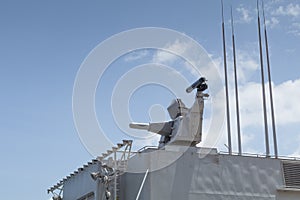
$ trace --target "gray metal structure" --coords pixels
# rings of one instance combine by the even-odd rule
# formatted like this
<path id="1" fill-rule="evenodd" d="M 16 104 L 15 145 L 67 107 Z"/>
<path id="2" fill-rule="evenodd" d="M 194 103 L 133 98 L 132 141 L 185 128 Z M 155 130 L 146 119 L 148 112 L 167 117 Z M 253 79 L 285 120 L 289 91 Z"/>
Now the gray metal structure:
<path id="1" fill-rule="evenodd" d="M 136 129 L 146 130 L 161 135 L 159 147 L 162 148 L 167 145 L 178 146 L 194 146 L 199 143 L 200 143 L 202 134 L 203 108 L 204 110 L 204 98 L 210 96 L 203 92 L 209 86 L 205 83 L 206 79 L 202 77 L 189 87 L 186 90 L 188 93 L 197 88 L 197 91 L 195 101 L 191 108 L 187 108 L 181 99 L 174 99 L 168 109 L 169 114 L 172 120 L 171 121 L 145 124 L 146 123 L 131 123 L 129 126 Z"/>
<path id="2" fill-rule="evenodd" d="M 132 140 L 123 140 L 122 143 L 118 143 L 116 147 L 113 147 L 105 153 L 89 162 L 76 170 L 72 173 L 64 178 L 46 191 L 53 194 L 53 200 L 74 200 L 115 199 L 119 196 L 120 187 L 119 182 L 120 182 L 120 178 L 125 171 L 127 167 L 127 163 L 130 157 L 134 155 L 134 152 L 131 151 L 132 145 Z"/>
<path id="3" fill-rule="evenodd" d="M 201 155 L 201 148 L 191 147 L 184 152 L 180 158 L 170 165 L 160 170 L 148 173 L 139 199 L 148 200 L 180 200 L 184 199 L 195 200 L 227 200 L 237 199 L 252 200 L 293 200 L 300 199 L 300 161 L 275 159 L 251 155 L 245 156 L 217 153 L 216 149 L 212 151 L 207 155 L 203 157 Z M 141 186 L 142 181 L 145 177 L 145 173 L 125 173 L 122 178 L 121 199 L 135 199 Z M 128 168 L 136 168 L 136 165 L 141 165 L 148 161 L 154 160 L 150 157 L 167 157 L 174 156 L 177 152 L 164 150 L 164 152 L 158 150 L 153 154 L 141 153 L 134 156 L 128 163 Z"/>
<path id="4" fill-rule="evenodd" d="M 160 134 L 162 143 L 158 147 L 144 148 L 137 152 L 131 152 L 132 140 L 125 140 L 113 148 L 72 173 L 52 187 L 48 189 L 48 193 L 54 193 L 53 200 L 171 200 L 230 200 L 234 199 L 255 200 L 300 200 L 300 160 L 294 159 L 283 159 L 254 155 L 219 153 L 216 149 L 196 147 L 196 144 L 201 141 L 202 117 L 204 105 L 204 91 L 207 87 L 203 77 L 186 90 L 190 91 L 197 88 L 195 104 L 189 109 L 185 107 L 182 101 L 178 99 L 172 102 L 169 111 L 172 121 L 167 122 L 143 124 L 131 124 L 133 128 L 145 129 Z"/>
<path id="5" fill-rule="evenodd" d="M 120 191 L 116 197 L 113 196 L 109 199 L 116 199 L 133 200 L 137 199 L 150 200 L 180 200 L 185 199 L 194 200 L 198 199 L 209 200 L 218 199 L 273 200 L 300 200 L 300 160 L 267 158 L 259 155 L 230 155 L 221 153 L 217 153 L 217 149 L 212 149 L 209 154 L 204 157 L 201 156 L 201 148 L 195 147 L 189 147 L 176 162 L 162 169 L 155 171 L 150 170 L 140 173 L 123 173 L 118 181 Z M 101 168 L 101 161 L 95 160 L 74 174 L 67 177 L 64 181 L 62 186 L 63 194 L 62 200 L 101 200 L 105 199 L 105 185 L 99 180 L 95 181 L 91 178 L 90 173 L 97 171 Z M 154 157 L 168 157 L 178 153 L 174 151 L 152 149 L 153 154 L 148 154 L 146 148 L 143 152 L 135 153 L 133 157 L 128 160 L 128 170 L 134 169 L 139 165 L 143 165 L 148 161 L 152 161 Z M 113 187 L 111 191 L 113 194 Z"/>

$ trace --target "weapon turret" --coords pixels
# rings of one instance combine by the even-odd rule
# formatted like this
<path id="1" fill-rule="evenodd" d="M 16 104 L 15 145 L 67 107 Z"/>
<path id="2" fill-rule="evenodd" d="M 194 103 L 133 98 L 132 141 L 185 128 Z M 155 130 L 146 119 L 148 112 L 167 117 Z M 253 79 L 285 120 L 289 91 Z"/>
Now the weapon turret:
<path id="1" fill-rule="evenodd" d="M 191 108 L 187 108 L 181 99 L 174 99 L 168 109 L 169 114 L 172 120 L 170 121 L 154 123 L 130 123 L 130 128 L 145 130 L 156 133 L 161 135 L 159 146 L 161 148 L 168 144 L 175 145 L 194 146 L 201 141 L 202 131 L 203 114 L 204 104 L 204 97 L 208 97 L 208 94 L 202 92 L 207 89 L 206 78 L 202 77 L 185 90 L 189 93 L 196 88 L 197 90 L 195 101 Z"/>

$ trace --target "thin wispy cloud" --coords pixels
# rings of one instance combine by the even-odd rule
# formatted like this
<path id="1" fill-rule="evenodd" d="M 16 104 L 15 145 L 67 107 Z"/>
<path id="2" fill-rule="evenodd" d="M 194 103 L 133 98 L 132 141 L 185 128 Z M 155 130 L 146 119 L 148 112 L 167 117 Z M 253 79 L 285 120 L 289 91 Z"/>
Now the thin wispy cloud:
<path id="1" fill-rule="evenodd" d="M 269 28 L 273 28 L 277 26 L 278 24 L 279 26 L 279 22 L 280 22 L 278 18 L 274 17 L 272 17 L 268 20 L 266 20 L 266 24 L 268 27 Z"/>
<path id="2" fill-rule="evenodd" d="M 292 25 L 293 27 L 298 28 L 300 29 L 300 22 L 294 22 Z"/>
<path id="3" fill-rule="evenodd" d="M 282 29 L 280 30 L 285 30 L 287 34 L 295 36 L 300 36 L 300 28 L 299 24 L 300 16 L 300 4 L 294 2 L 288 3 L 285 1 L 275 1 L 271 3 L 270 2 L 266 4 L 266 10 L 270 13 L 271 17 L 267 20 L 267 24 L 269 28 L 279 27 Z"/>
<path id="4" fill-rule="evenodd" d="M 124 57 L 124 61 L 126 62 L 138 60 L 144 58 L 149 54 L 149 50 L 137 50 L 139 51 L 134 51 L 128 54 Z"/>
<path id="5" fill-rule="evenodd" d="M 179 58 L 175 55 L 169 52 L 163 51 L 158 51 L 153 57 L 152 61 L 155 63 L 164 63 L 166 64 L 171 63 L 178 59 Z"/>
<path id="6" fill-rule="evenodd" d="M 285 16 L 296 17 L 300 16 L 300 6 L 299 4 L 295 4 L 291 3 L 285 6 L 279 6 L 272 14 L 276 15 L 280 16 L 278 15 Z"/>
<path id="7" fill-rule="evenodd" d="M 243 84 L 249 81 L 253 74 L 254 73 L 258 70 L 259 66 L 259 62 L 256 47 L 257 49 L 256 44 L 249 44 L 244 48 L 242 48 L 236 49 L 237 72 L 237 76 L 239 84 Z M 233 73 L 234 68 L 233 67 L 234 63 L 233 62 L 232 47 L 229 47 L 227 51 L 227 56 L 228 74 L 229 72 L 231 76 Z M 214 63 L 218 66 L 219 70 L 223 72 L 224 71 L 223 66 L 223 58 L 219 57 L 220 58 L 215 58 L 213 59 Z M 234 84 L 233 79 L 229 79 L 229 83 L 233 85 Z"/>
<path id="8" fill-rule="evenodd" d="M 237 52 L 237 60 L 238 78 L 239 82 L 243 83 L 249 81 L 249 79 L 256 70 L 258 70 L 258 63 L 257 56 L 254 52 L 253 50 L 249 51 L 238 49 Z"/>
<path id="9" fill-rule="evenodd" d="M 300 23 L 299 22 L 296 22 L 292 23 L 292 24 L 289 29 L 288 33 L 292 34 L 296 36 L 300 36 Z"/>
<path id="10" fill-rule="evenodd" d="M 239 16 L 237 21 L 236 19 L 237 24 L 238 23 L 250 23 L 253 19 L 253 15 L 250 9 L 247 8 L 241 5 L 240 7 L 236 8 L 236 12 L 237 11 Z"/>
<path id="11" fill-rule="evenodd" d="M 171 64 L 180 60 L 180 57 L 170 52 L 177 52 L 183 55 L 189 51 L 192 51 L 192 47 L 189 43 L 185 42 L 181 42 L 177 40 L 173 43 L 166 46 L 165 49 L 169 50 L 169 52 L 167 51 L 157 51 L 154 55 L 152 59 L 152 62 L 159 63 L 167 64 Z M 185 62 L 185 66 L 184 64 L 185 69 L 189 71 L 192 74 L 198 77 L 199 74 L 190 63 Z M 196 63 L 191 63 L 194 64 Z"/>
<path id="12" fill-rule="evenodd" d="M 176 40 L 175 42 L 166 46 L 165 49 L 169 50 L 169 52 L 163 51 L 157 51 L 157 52 L 153 57 L 152 61 L 156 63 L 171 63 L 177 60 L 178 58 L 178 56 L 174 54 L 170 53 L 173 52 L 177 52 L 181 54 L 183 54 L 189 47 L 187 43 L 179 42 L 181 41 Z"/>

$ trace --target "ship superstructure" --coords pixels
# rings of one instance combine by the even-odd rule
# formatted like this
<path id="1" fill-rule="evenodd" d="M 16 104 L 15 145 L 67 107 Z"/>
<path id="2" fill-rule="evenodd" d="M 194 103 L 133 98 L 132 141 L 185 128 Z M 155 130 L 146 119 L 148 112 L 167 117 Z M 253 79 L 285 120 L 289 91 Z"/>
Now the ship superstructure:
<path id="1" fill-rule="evenodd" d="M 205 78 L 201 78 L 190 87 L 197 90 L 194 105 L 190 108 L 186 108 L 181 100 L 177 99 L 172 102 L 168 110 L 172 120 L 167 122 L 143 124 L 132 122 L 131 127 L 150 131 L 162 135 L 158 147 L 146 147 L 136 152 L 131 152 L 132 140 L 125 140 L 69 175 L 55 185 L 48 189 L 48 193 L 53 193 L 56 200 L 93 200 L 114 199 L 135 200 L 139 199 L 148 200 L 176 200 L 189 199 L 193 200 L 204 199 L 227 199 L 288 200 L 300 200 L 300 159 L 279 159 L 275 157 L 245 154 L 231 154 L 219 152 L 212 148 L 200 148 L 195 145 L 201 141 L 202 125 L 202 118 L 204 106 L 204 97 L 209 96 L 202 92 L 207 88 Z"/>

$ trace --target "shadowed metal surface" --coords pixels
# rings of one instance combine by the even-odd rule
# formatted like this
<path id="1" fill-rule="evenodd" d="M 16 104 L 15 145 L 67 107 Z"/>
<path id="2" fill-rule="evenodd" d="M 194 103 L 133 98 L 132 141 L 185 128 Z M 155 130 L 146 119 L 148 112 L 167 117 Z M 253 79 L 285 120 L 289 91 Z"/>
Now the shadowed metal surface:
<path id="1" fill-rule="evenodd" d="M 279 159 L 250 157 L 218 154 L 214 153 L 210 154 L 201 159 L 199 153 L 199 148 L 191 148 L 183 154 L 176 162 L 160 170 L 149 173 L 140 195 L 140 199 L 150 200 L 159 199 L 170 199 L 174 200 L 191 199 L 279 199 L 286 199 L 285 197 L 291 193 L 281 194 L 283 197 L 279 198 L 279 188 L 284 187 L 284 181 L 281 167 L 283 162 Z M 122 199 L 135 199 L 137 193 L 145 173 L 126 173 L 122 178 L 123 180 L 122 185 L 127 186 L 120 190 Z M 141 153 L 138 159 L 130 159 L 128 167 L 135 167 L 146 162 L 154 162 L 147 153 Z M 177 152 L 165 151 L 163 154 L 171 156 Z"/>

